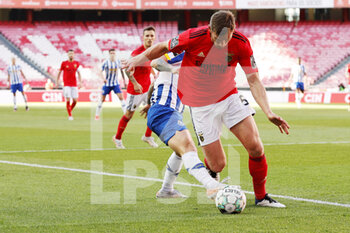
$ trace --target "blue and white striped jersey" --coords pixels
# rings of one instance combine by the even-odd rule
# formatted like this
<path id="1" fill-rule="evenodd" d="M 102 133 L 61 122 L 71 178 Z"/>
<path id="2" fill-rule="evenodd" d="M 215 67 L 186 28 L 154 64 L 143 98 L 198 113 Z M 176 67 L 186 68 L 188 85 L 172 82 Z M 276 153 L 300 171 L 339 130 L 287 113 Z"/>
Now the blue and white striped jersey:
<path id="1" fill-rule="evenodd" d="M 181 102 L 177 92 L 179 74 L 173 74 L 169 72 L 160 72 L 159 75 L 154 84 L 154 90 L 152 95 L 151 100 L 152 105 L 155 104 L 163 105 L 172 108 L 181 113 L 184 111 L 184 106 Z M 176 66 L 180 66 L 182 61 L 183 53 L 177 56 L 166 56 L 168 59 L 168 63 Z"/>
<path id="2" fill-rule="evenodd" d="M 16 84 L 22 84 L 23 82 L 20 71 L 21 71 L 21 67 L 18 65 L 10 65 L 7 69 L 7 71 L 10 76 L 10 81 L 11 85 Z"/>
<path id="3" fill-rule="evenodd" d="M 106 76 L 105 78 L 107 81 L 105 85 L 108 86 L 115 86 L 119 85 L 118 82 L 118 69 L 120 69 L 121 65 L 120 61 L 118 60 L 112 61 L 109 59 L 108 59 L 103 63 L 102 67 L 102 71 L 105 71 Z"/>

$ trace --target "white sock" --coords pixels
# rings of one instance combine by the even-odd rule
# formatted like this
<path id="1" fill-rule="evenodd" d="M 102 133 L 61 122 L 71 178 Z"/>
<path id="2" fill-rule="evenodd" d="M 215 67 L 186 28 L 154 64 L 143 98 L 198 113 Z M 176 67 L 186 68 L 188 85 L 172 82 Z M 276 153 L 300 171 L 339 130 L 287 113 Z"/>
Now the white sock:
<path id="1" fill-rule="evenodd" d="M 96 116 L 100 116 L 101 110 L 102 110 L 102 106 L 103 102 L 100 100 L 96 109 Z"/>
<path id="2" fill-rule="evenodd" d="M 126 103 L 124 99 L 119 101 L 121 102 L 121 106 L 124 114 L 126 111 Z"/>
<path id="3" fill-rule="evenodd" d="M 162 190 L 167 191 L 172 191 L 174 183 L 178 175 L 181 170 L 183 163 L 182 158 L 178 156 L 177 156 L 175 152 L 173 152 L 168 161 L 164 177 L 162 188 Z"/>
<path id="4" fill-rule="evenodd" d="M 299 107 L 301 103 L 300 102 L 300 98 L 301 100 L 300 95 L 301 94 L 297 93 L 295 95 L 295 101 L 298 107 Z"/>
<path id="5" fill-rule="evenodd" d="M 27 99 L 26 95 L 22 93 L 25 104 L 26 107 L 27 105 Z"/>
<path id="6" fill-rule="evenodd" d="M 189 173 L 191 175 L 195 177 L 200 183 L 204 185 L 206 189 L 212 189 L 217 188 L 220 184 L 220 183 L 213 179 L 209 174 L 204 165 L 199 158 L 197 153 L 193 151 L 194 152 L 188 152 L 183 155 L 182 158 L 185 167 Z"/>
<path id="7" fill-rule="evenodd" d="M 16 96 L 15 95 L 13 96 L 14 108 L 17 108 L 16 101 Z"/>

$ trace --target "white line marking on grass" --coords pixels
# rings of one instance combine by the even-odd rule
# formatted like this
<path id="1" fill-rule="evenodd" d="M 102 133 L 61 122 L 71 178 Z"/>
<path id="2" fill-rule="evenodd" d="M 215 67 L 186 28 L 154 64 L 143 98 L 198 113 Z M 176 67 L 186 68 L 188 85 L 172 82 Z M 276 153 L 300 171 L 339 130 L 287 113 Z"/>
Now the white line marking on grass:
<path id="1" fill-rule="evenodd" d="M 60 149 L 40 150 L 34 150 L 14 151 L 0 151 L 0 154 L 4 154 L 25 153 L 38 153 L 57 152 L 69 152 L 90 151 L 118 151 L 118 149 L 114 148 L 92 148 L 94 149 L 87 148 L 83 148 L 79 149 L 77 148 L 75 149 Z M 350 144 L 350 141 L 337 141 L 329 142 L 323 141 L 325 142 L 300 142 L 280 143 L 265 143 L 264 146 L 279 146 L 298 145 L 302 145 L 323 144 Z M 153 149 L 155 148 L 147 147 L 129 147 L 131 148 L 127 148 L 127 150 L 142 150 Z M 241 144 L 225 144 L 222 146 L 226 147 L 231 146 L 235 147 L 242 146 Z M 157 147 L 163 149 L 168 148 L 170 147 L 164 146 L 160 146 L 162 147 Z"/>
<path id="2" fill-rule="evenodd" d="M 6 164 L 23 166 L 40 168 L 49 169 L 62 170 L 76 172 L 101 175 L 107 176 L 118 177 L 133 179 L 148 181 L 160 182 L 164 182 L 163 181 L 162 179 L 154 178 L 141 177 L 137 176 L 133 176 L 122 174 L 117 174 L 105 172 L 96 171 L 80 169 L 62 167 L 43 165 L 18 162 L 10 161 L 6 161 L 0 160 L 1 165 L 2 164 Z M 278 195 L 270 194 L 270 196 L 275 197 L 292 200 L 326 205 L 336 206 L 350 208 L 350 204 L 345 204 L 333 202 L 329 202 L 325 201 L 311 199 L 301 198 L 289 196 Z M 175 184 L 194 187 L 199 187 L 203 188 L 203 186 L 202 185 L 180 182 L 175 182 Z M 248 194 L 254 195 L 254 192 L 248 191 L 243 191 Z"/>

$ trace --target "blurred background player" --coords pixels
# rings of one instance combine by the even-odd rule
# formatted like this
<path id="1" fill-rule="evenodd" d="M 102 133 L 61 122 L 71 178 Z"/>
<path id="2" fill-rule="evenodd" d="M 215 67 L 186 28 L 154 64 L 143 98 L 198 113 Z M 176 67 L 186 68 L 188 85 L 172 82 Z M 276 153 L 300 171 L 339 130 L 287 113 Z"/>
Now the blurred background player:
<path id="1" fill-rule="evenodd" d="M 177 93 L 178 73 L 184 54 L 185 53 L 175 56 L 172 52 L 159 59 L 152 61 L 152 66 L 160 72 L 158 78 L 150 88 L 148 96 L 149 100 L 149 104 L 140 112 L 147 115 L 147 124 L 159 137 L 162 141 L 174 151 L 168 160 L 164 177 L 162 188 L 156 194 L 156 198 L 177 198 L 186 197 L 178 191 L 174 189 L 174 183 L 181 169 L 183 164 L 190 175 L 194 176 L 207 190 L 208 198 L 214 198 L 218 190 L 226 185 L 220 183 L 210 176 L 205 167 L 198 157 L 197 150 L 190 133 L 183 122 L 183 114 L 184 107 Z"/>
<path id="2" fill-rule="evenodd" d="M 81 80 L 81 75 L 79 69 L 80 65 L 79 62 L 74 60 L 74 51 L 69 49 L 68 54 L 68 60 L 62 62 L 60 69 L 57 76 L 56 82 L 56 86 L 57 88 L 59 84 L 59 80 L 62 70 L 63 72 L 63 81 L 64 85 L 63 90 L 63 94 L 66 100 L 66 106 L 67 112 L 69 117 L 68 118 L 69 120 L 73 120 L 72 111 L 76 105 L 77 104 L 78 92 L 76 73 L 78 73 L 79 82 L 79 86 L 80 88 L 82 83 Z M 72 98 L 72 102 L 71 104 L 71 100 Z"/>
<path id="3" fill-rule="evenodd" d="M 96 111 L 95 120 L 99 120 L 103 102 L 104 102 L 107 95 L 113 90 L 114 92 L 118 97 L 121 103 L 121 106 L 124 113 L 125 113 L 125 109 L 126 105 L 122 95 L 122 92 L 119 85 L 118 80 L 118 70 L 119 68 L 122 75 L 124 80 L 125 80 L 123 71 L 122 70 L 120 61 L 116 59 L 116 54 L 115 49 L 110 49 L 109 52 L 109 59 L 107 59 L 104 63 L 103 62 L 101 74 L 103 78 L 103 72 L 105 72 L 104 84 L 102 88 L 102 94 L 97 107 Z"/>
<path id="4" fill-rule="evenodd" d="M 298 108 L 301 108 L 301 101 L 304 95 L 304 77 L 306 76 L 306 72 L 305 67 L 302 63 L 302 61 L 301 57 L 298 57 L 297 64 L 296 64 L 292 67 L 291 72 L 290 81 L 291 79 L 293 83 L 292 85 L 292 89 L 295 89 L 295 101 L 297 105 Z"/>
<path id="5" fill-rule="evenodd" d="M 136 68 L 133 72 L 126 72 L 129 79 L 127 90 L 126 112 L 125 113 L 120 120 L 117 132 L 113 139 L 118 149 L 125 149 L 125 148 L 122 142 L 122 135 L 128 123 L 134 115 L 135 110 L 139 107 L 141 103 L 147 103 L 147 93 L 149 89 L 151 82 L 150 74 L 152 73 L 155 77 L 155 74 L 151 66 L 149 61 Z M 144 52 L 148 48 L 150 48 L 153 44 L 156 36 L 154 27 L 150 26 L 143 29 L 143 44 L 138 48 L 132 52 L 131 57 L 133 57 Z M 156 148 L 158 146 L 155 142 L 153 137 L 151 137 L 152 131 L 147 127 L 145 134 L 141 139 L 152 147 Z"/>
<path id="6" fill-rule="evenodd" d="M 8 78 L 8 84 L 13 94 L 14 111 L 17 111 L 16 94 L 17 91 L 21 92 L 25 103 L 25 108 L 27 112 L 29 109 L 27 102 L 27 98 L 23 90 L 23 83 L 22 79 L 24 79 L 28 84 L 28 82 L 20 66 L 16 64 L 16 58 L 14 57 L 13 56 L 11 65 L 7 68 Z"/>

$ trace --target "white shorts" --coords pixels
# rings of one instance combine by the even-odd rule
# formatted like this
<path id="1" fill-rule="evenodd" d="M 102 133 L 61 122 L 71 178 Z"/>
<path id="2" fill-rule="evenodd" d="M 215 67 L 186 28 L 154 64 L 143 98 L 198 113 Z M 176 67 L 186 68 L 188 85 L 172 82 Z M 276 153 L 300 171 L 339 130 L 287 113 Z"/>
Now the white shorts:
<path id="1" fill-rule="evenodd" d="M 206 106 L 200 107 L 192 107 L 190 108 L 194 129 L 197 136 L 198 140 L 200 146 L 204 146 L 214 142 L 220 139 L 222 124 L 223 124 L 229 129 L 243 120 L 249 116 L 255 114 L 255 110 L 250 107 L 248 101 L 240 94 L 233 94 L 226 99 L 220 102 Z"/>
<path id="2" fill-rule="evenodd" d="M 136 95 L 134 95 L 127 93 L 126 106 L 127 106 L 126 109 L 133 112 L 134 111 L 138 108 L 141 104 L 142 103 L 146 104 L 147 102 L 148 94 L 147 92 L 142 94 Z"/>
<path id="3" fill-rule="evenodd" d="M 76 87 L 68 86 L 64 86 L 63 89 L 63 94 L 65 98 L 70 98 L 77 99 L 78 97 L 78 88 Z"/>

